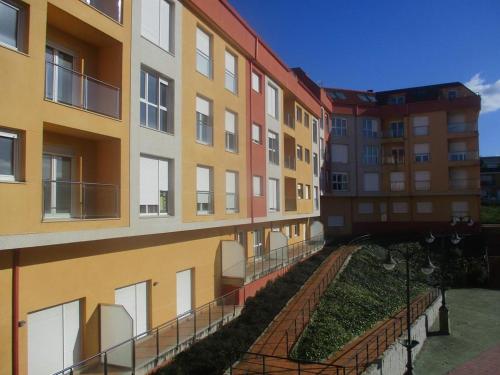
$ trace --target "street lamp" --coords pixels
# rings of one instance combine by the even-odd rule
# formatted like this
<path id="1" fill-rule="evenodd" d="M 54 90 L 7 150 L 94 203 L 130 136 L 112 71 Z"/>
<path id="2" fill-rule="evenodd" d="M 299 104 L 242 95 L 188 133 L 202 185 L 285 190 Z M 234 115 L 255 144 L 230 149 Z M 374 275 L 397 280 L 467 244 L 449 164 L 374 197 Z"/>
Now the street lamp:
<path id="1" fill-rule="evenodd" d="M 406 314 L 407 336 L 407 340 L 404 341 L 403 346 L 405 346 L 407 350 L 407 374 L 412 375 L 413 371 L 412 362 L 412 348 L 419 344 L 417 340 L 411 340 L 411 305 L 410 282 L 411 271 L 410 270 L 410 263 L 412 259 L 412 254 L 408 246 L 405 246 L 405 251 L 395 250 L 394 251 L 398 252 L 406 266 Z M 387 251 L 383 266 L 386 270 L 390 271 L 394 270 L 398 263 L 398 261 L 393 258 L 391 251 Z M 420 270 L 426 275 L 431 275 L 435 268 L 429 257 L 427 257 L 427 262 Z"/>

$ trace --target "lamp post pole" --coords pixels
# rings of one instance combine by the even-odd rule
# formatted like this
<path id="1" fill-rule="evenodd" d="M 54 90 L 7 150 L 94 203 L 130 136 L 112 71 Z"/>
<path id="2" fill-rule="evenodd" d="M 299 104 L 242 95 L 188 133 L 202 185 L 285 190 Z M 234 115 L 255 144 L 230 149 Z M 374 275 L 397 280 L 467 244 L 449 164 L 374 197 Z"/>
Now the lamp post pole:
<path id="1" fill-rule="evenodd" d="M 407 339 L 406 343 L 407 353 L 407 374 L 412 375 L 413 368 L 412 365 L 412 351 L 411 328 L 411 306 L 410 283 L 410 269 L 409 254 L 407 249 L 406 251 L 406 260 L 405 258 L 406 264 L 406 298 L 407 310 L 406 314 L 407 326 Z"/>

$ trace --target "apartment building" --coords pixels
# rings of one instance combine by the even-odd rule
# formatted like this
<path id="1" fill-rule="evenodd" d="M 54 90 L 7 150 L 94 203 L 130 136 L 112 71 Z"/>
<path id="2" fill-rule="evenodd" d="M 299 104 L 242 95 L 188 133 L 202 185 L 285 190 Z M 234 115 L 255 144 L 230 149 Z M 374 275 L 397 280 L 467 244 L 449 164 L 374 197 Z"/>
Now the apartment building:
<path id="1" fill-rule="evenodd" d="M 490 156 L 488 157 L 481 157 L 480 160 L 481 165 L 480 169 L 481 189 L 481 202 L 489 204 L 500 204 L 500 157 L 496 156 Z"/>
<path id="2" fill-rule="evenodd" d="M 0 330 L 0 374 L 51 374 L 72 366 L 75 372 L 118 365 L 146 372 L 157 363 L 158 357 L 146 355 L 138 345 L 148 345 L 155 327 L 169 321 L 177 322 L 177 342 L 161 349 L 174 355 L 196 336 L 211 333 L 215 326 L 228 320 L 223 307 L 229 305 L 236 314 L 242 303 L 302 249 L 321 248 L 323 228 L 320 222 L 320 166 L 326 114 L 332 106 L 328 98 L 317 98 L 260 38 L 226 1 L 176 0 L 99 1 L 95 0 L 0 0 L 0 80 L 3 90 L 0 112 Z M 222 311 L 221 319 L 201 332 L 198 317 Z M 179 321 L 194 325 L 193 335 L 179 338 Z M 137 335 L 126 345 L 110 348 Z M 160 328 L 169 337 L 170 324 Z"/>
<path id="3" fill-rule="evenodd" d="M 322 217 L 329 233 L 336 234 L 387 232 L 396 230 L 417 231 L 441 230 L 450 224 L 467 223 L 464 230 L 474 230 L 479 219 L 479 162 L 477 120 L 480 109 L 480 97 L 458 82 L 380 92 L 347 90 L 331 88 L 324 89 L 334 104 L 328 139 L 327 156 L 324 166 L 325 180 L 325 191 L 322 197 Z"/>

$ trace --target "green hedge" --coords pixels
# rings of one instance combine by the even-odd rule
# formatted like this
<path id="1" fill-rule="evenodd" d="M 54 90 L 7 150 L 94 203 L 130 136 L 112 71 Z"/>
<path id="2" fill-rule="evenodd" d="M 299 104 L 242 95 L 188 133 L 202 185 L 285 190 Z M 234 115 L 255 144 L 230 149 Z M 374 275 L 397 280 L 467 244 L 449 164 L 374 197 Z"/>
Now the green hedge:
<path id="1" fill-rule="evenodd" d="M 222 374 L 228 367 L 230 362 L 238 357 L 240 352 L 247 351 L 254 342 L 286 304 L 297 292 L 327 256 L 331 253 L 331 249 L 325 249 L 310 258 L 296 265 L 282 277 L 270 282 L 253 297 L 248 300 L 240 316 L 217 332 L 199 341 L 185 351 L 179 354 L 172 363 L 157 372 L 162 375 L 181 374 L 199 375 Z"/>
<path id="2" fill-rule="evenodd" d="M 498 205 L 482 205 L 480 211 L 480 219 L 481 223 L 486 224 L 500 224 L 500 206 Z"/>
<path id="3" fill-rule="evenodd" d="M 341 349 L 346 344 L 372 327 L 378 322 L 397 312 L 405 305 L 406 293 L 406 284 L 405 271 L 402 264 L 392 271 L 386 271 L 381 264 L 386 250 L 376 245 L 366 245 L 353 255 L 350 262 L 337 281 L 331 284 L 323 296 L 312 318 L 311 322 L 295 347 L 291 357 L 298 359 L 320 361 Z M 427 288 L 419 274 L 416 280 L 412 280 L 412 295 L 415 296 L 421 293 Z M 418 252 L 418 245 L 413 245 Z"/>

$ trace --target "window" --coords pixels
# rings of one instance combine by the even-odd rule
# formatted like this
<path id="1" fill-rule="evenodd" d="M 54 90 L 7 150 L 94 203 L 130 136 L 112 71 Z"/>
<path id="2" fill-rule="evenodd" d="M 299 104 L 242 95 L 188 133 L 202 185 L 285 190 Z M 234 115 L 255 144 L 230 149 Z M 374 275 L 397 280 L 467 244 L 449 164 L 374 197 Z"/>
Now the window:
<path id="1" fill-rule="evenodd" d="M 293 225 L 294 231 L 294 235 L 295 237 L 299 237 L 300 235 L 300 225 L 301 224 L 297 223 Z"/>
<path id="2" fill-rule="evenodd" d="M 296 121 L 301 122 L 302 122 L 302 108 L 301 108 L 297 106 L 296 109 Z"/>
<path id="3" fill-rule="evenodd" d="M 276 165 L 279 165 L 279 141 L 278 134 L 271 131 L 268 131 L 268 146 L 269 162 Z"/>
<path id="4" fill-rule="evenodd" d="M 380 190 L 379 175 L 378 173 L 364 173 L 363 179 L 364 185 L 364 191 L 369 192 L 373 192 L 378 191 Z"/>
<path id="5" fill-rule="evenodd" d="M 268 183 L 268 207 L 269 211 L 274 212 L 280 211 L 279 210 L 279 196 L 280 198 L 279 189 L 279 180 L 277 179 L 269 178 Z"/>
<path id="6" fill-rule="evenodd" d="M 431 181 L 430 176 L 430 172 L 428 171 L 416 171 L 415 174 L 415 190 L 418 191 L 426 191 L 430 190 Z"/>
<path id="7" fill-rule="evenodd" d="M 452 161 L 463 161 L 468 159 L 467 145 L 466 142 L 450 142 L 449 145 L 449 160 Z"/>
<path id="8" fill-rule="evenodd" d="M 304 158 L 305 162 L 309 164 L 310 162 L 310 153 L 309 149 L 305 148 L 304 151 Z"/>
<path id="9" fill-rule="evenodd" d="M 433 206 L 432 202 L 417 202 L 416 205 L 416 212 L 420 214 L 425 214 L 432 213 L 433 211 Z"/>
<path id="10" fill-rule="evenodd" d="M 211 36 L 199 28 L 197 28 L 196 33 L 196 67 L 197 71 L 211 79 L 212 71 L 211 43 Z"/>
<path id="11" fill-rule="evenodd" d="M 363 163 L 366 165 L 375 165 L 379 163 L 379 150 L 378 146 L 372 145 L 364 145 L 363 152 Z"/>
<path id="12" fill-rule="evenodd" d="M 257 144 L 261 144 L 261 126 L 256 124 L 252 124 L 252 141 Z"/>
<path id="13" fill-rule="evenodd" d="M 344 225 L 344 216 L 336 215 L 332 216 L 328 216 L 328 227 L 343 227 Z"/>
<path id="14" fill-rule="evenodd" d="M 308 128 L 309 128 L 310 122 L 310 117 L 308 113 L 304 113 L 304 126 Z"/>
<path id="15" fill-rule="evenodd" d="M 297 153 L 297 158 L 298 160 L 302 160 L 303 158 L 303 149 L 301 145 L 297 145 L 296 147 Z"/>
<path id="16" fill-rule="evenodd" d="M 337 144 L 333 144 L 331 148 L 332 152 L 332 162 L 337 163 L 344 163 L 344 164 L 348 162 L 348 147 L 347 145 Z"/>
<path id="17" fill-rule="evenodd" d="M 234 55 L 227 51 L 225 51 L 225 88 L 233 93 L 237 93 L 237 59 Z"/>
<path id="18" fill-rule="evenodd" d="M 390 125 L 390 136 L 393 138 L 399 138 L 404 137 L 404 122 L 400 121 L 398 122 L 391 122 Z"/>
<path id="19" fill-rule="evenodd" d="M 428 117 L 426 116 L 419 116 L 413 118 L 413 134 L 416 136 L 425 136 L 429 134 L 429 124 Z"/>
<path id="20" fill-rule="evenodd" d="M 469 205 L 467 201 L 454 201 L 456 202 L 452 202 L 451 208 L 452 212 L 452 217 L 456 217 L 460 218 L 467 217 L 469 214 Z"/>
<path id="21" fill-rule="evenodd" d="M 337 136 L 339 137 L 343 136 L 347 136 L 347 120 L 344 118 L 333 118 L 332 121 L 332 132 L 333 136 Z"/>
<path id="22" fill-rule="evenodd" d="M 260 176 L 253 176 L 253 196 L 256 197 L 262 196 L 262 177 Z"/>
<path id="23" fill-rule="evenodd" d="M 457 98 L 457 91 L 455 90 L 449 90 L 447 94 L 448 94 L 448 98 L 449 100 L 453 100 Z"/>
<path id="24" fill-rule="evenodd" d="M 0 181 L 14 181 L 18 179 L 19 171 L 19 139 L 18 134 L 8 131 L 0 129 Z"/>
<path id="25" fill-rule="evenodd" d="M 172 49 L 173 40 L 172 36 L 173 26 L 173 6 L 169 1 L 163 0 L 150 0 L 148 1 L 142 1 L 141 22 L 141 34 L 147 39 L 167 51 L 172 52 L 173 48 Z"/>
<path id="26" fill-rule="evenodd" d="M 348 189 L 348 174 L 346 173 L 332 173 L 332 190 L 337 191 L 347 191 Z"/>
<path id="27" fill-rule="evenodd" d="M 291 238 L 290 231 L 290 226 L 288 225 L 287 224 L 284 228 L 285 234 L 287 238 Z"/>
<path id="28" fill-rule="evenodd" d="M 197 166 L 196 170 L 196 174 L 197 202 L 197 214 L 201 215 L 213 213 L 213 192 L 212 188 L 213 184 L 213 170 L 209 167 Z"/>
<path id="29" fill-rule="evenodd" d="M 318 177 L 319 169 L 319 164 L 318 155 L 317 153 L 313 153 L 313 166 L 314 176 L 317 177 Z"/>
<path id="30" fill-rule="evenodd" d="M 390 175 L 390 187 L 391 191 L 404 191 L 405 189 L 405 177 L 404 172 L 391 172 Z"/>
<path id="31" fill-rule="evenodd" d="M 277 119 L 278 119 L 278 92 L 277 88 L 270 84 L 268 84 L 267 87 L 267 114 Z"/>
<path id="32" fill-rule="evenodd" d="M 263 233 L 263 229 L 257 229 L 253 231 L 253 246 L 254 256 L 258 258 L 260 258 L 263 254 L 264 247 L 263 242 L 264 235 Z"/>
<path id="33" fill-rule="evenodd" d="M 318 123 L 317 119 L 313 119 L 312 121 L 313 131 L 313 142 L 317 144 L 318 142 Z"/>
<path id="34" fill-rule="evenodd" d="M 314 197 L 314 206 L 315 210 L 319 210 L 319 190 L 317 186 L 314 186 L 314 193 L 313 191 Z"/>
<path id="35" fill-rule="evenodd" d="M 226 212 L 231 213 L 235 213 L 239 211 L 238 183 L 238 173 L 231 171 L 226 171 Z"/>
<path id="36" fill-rule="evenodd" d="M 304 199 L 304 188 L 302 183 L 298 183 L 297 186 L 297 191 L 298 199 Z"/>
<path id="37" fill-rule="evenodd" d="M 211 111 L 211 103 L 207 100 L 198 96 L 196 98 L 196 140 L 201 143 L 208 145 L 213 145 L 213 131 Z"/>
<path id="38" fill-rule="evenodd" d="M 376 120 L 372 119 L 365 119 L 367 118 L 363 119 L 363 136 L 366 138 L 376 138 L 378 135 L 377 131 L 378 131 L 377 123 Z"/>
<path id="39" fill-rule="evenodd" d="M 428 162 L 429 162 L 430 158 L 429 145 L 428 143 L 424 144 L 415 144 L 414 146 L 414 150 L 415 162 L 419 163 Z"/>
<path id="40" fill-rule="evenodd" d="M 140 86 L 140 122 L 141 126 L 157 130 L 164 132 L 173 133 L 174 129 L 173 122 L 169 113 L 168 108 L 170 104 L 170 99 L 171 95 L 170 88 L 168 81 L 161 78 L 155 73 L 154 73 L 141 69 Z"/>
<path id="41" fill-rule="evenodd" d="M 28 25 L 27 18 L 27 7 L 21 5 L 16 1 L 0 0 L 0 44 L 21 51 L 26 52 L 27 49 L 25 45 L 27 41 L 26 38 L 27 34 L 26 30 Z"/>
<path id="42" fill-rule="evenodd" d="M 403 95 L 399 95 L 397 96 L 393 96 L 388 99 L 388 103 L 391 104 L 404 104 L 405 102 L 405 96 Z"/>
<path id="43" fill-rule="evenodd" d="M 237 121 L 237 115 L 231 111 L 225 110 L 225 150 L 232 152 L 238 152 Z"/>
<path id="44" fill-rule="evenodd" d="M 373 203 L 369 202 L 358 203 L 358 213 L 361 214 L 372 214 L 374 211 L 374 207 Z"/>
<path id="45" fill-rule="evenodd" d="M 171 206 L 174 202 L 169 202 L 169 172 L 170 162 L 166 160 L 143 156 L 141 154 L 140 161 L 140 215 L 154 216 L 159 215 L 167 215 L 171 213 L 169 209 L 169 203 Z"/>
<path id="46" fill-rule="evenodd" d="M 261 76 L 257 73 L 253 71 L 252 70 L 251 78 L 251 82 L 252 88 L 255 92 L 260 93 L 260 88 Z"/>
<path id="47" fill-rule="evenodd" d="M 311 186 L 306 184 L 305 187 L 305 199 L 309 200 L 310 198 L 311 200 Z"/>
<path id="48" fill-rule="evenodd" d="M 392 209 L 393 213 L 398 214 L 404 214 L 408 213 L 408 203 L 406 202 L 393 202 L 392 205 Z"/>

